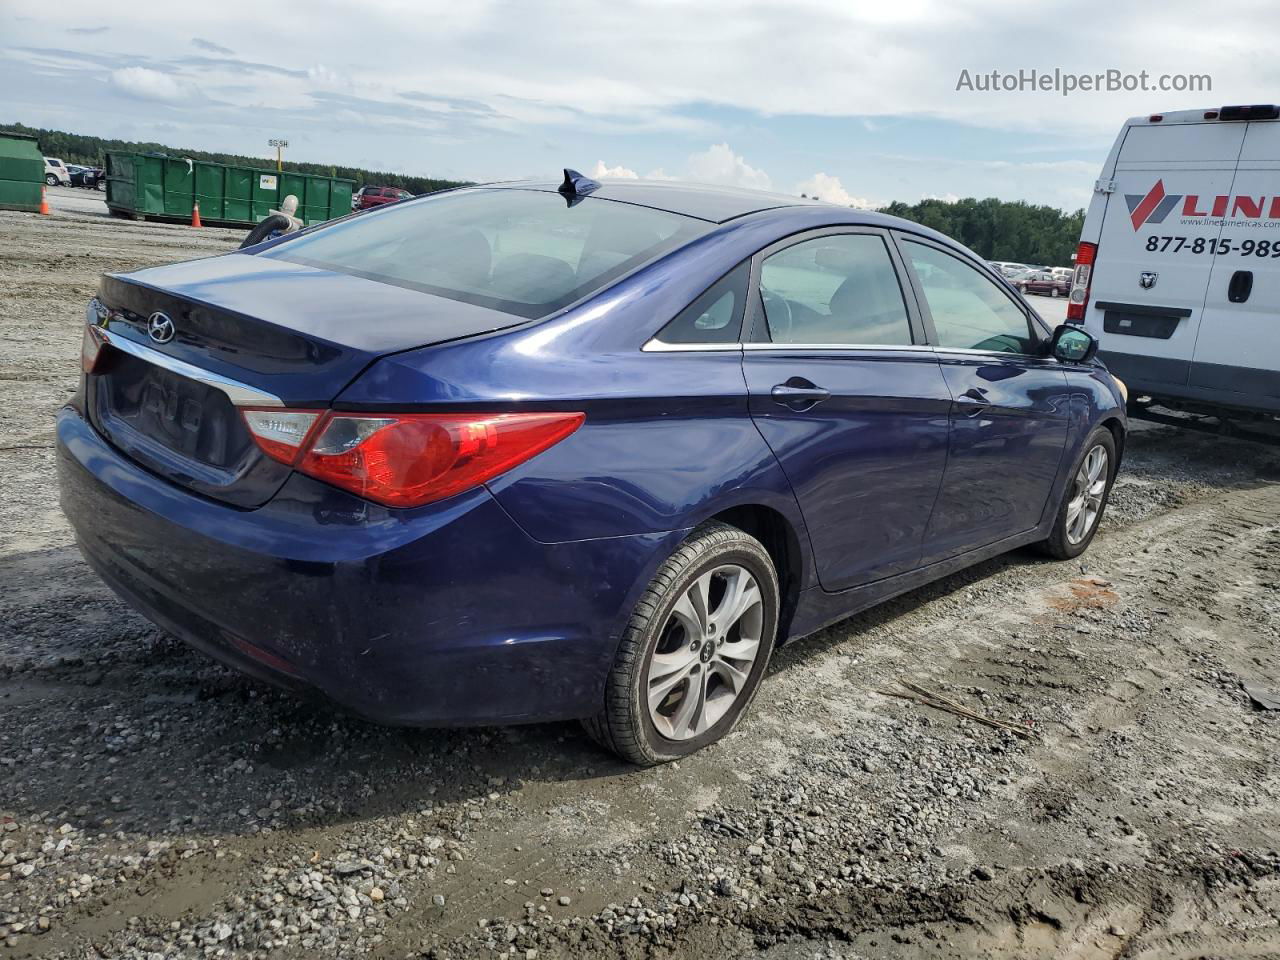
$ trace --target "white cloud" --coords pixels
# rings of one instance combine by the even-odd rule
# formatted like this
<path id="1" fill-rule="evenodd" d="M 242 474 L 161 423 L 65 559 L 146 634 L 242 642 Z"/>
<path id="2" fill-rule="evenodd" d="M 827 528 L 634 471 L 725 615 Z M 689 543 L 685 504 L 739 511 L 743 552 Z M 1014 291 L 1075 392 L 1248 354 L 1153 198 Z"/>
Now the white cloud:
<path id="1" fill-rule="evenodd" d="M 742 156 L 735 154 L 726 142 L 711 146 L 707 151 L 689 156 L 687 163 L 688 179 L 702 183 L 723 184 L 765 190 L 771 189 L 771 180 L 768 174 L 747 164 Z"/>
<path id="2" fill-rule="evenodd" d="M 819 172 L 797 184 L 794 191 L 834 204 L 872 210 L 877 205 L 865 198 L 852 195 L 845 189 L 838 177 Z"/>
<path id="3" fill-rule="evenodd" d="M 761 186 L 770 178 L 730 150 L 684 166 L 689 151 L 730 142 L 788 188 L 817 169 L 848 179 L 857 192 L 885 200 L 934 192 L 1083 203 L 1123 118 L 1159 110 L 1259 101 L 1280 84 L 1280 62 L 1260 39 L 1280 32 L 1280 6 L 1252 0 L 1218 0 L 1213 18 L 1189 3 L 1168 5 L 1155 17 L 1145 5 L 1077 0 L 1071 17 L 1054 19 L 1051 42 L 1035 17 L 1009 17 L 1003 0 L 906 0 L 876 5 L 837 0 L 803 0 L 800 5 L 701 0 L 693 18 L 688 4 L 563 0 L 555 19 L 569 28 L 547 30 L 547 3 L 432 4 L 429 18 L 406 0 L 364 0 L 357 14 L 308 19 L 304 0 L 224 0 L 201 11 L 198 42 L 184 4 L 103 4 L 84 0 L 0 0 L 0 116 L 106 136 L 157 137 L 158 111 L 137 110 L 136 100 L 175 104 L 202 93 L 218 107 L 182 120 L 185 145 L 247 152 L 277 134 L 311 145 L 296 158 L 341 163 L 372 155 L 383 167 L 483 179 L 553 169 L 564 156 L 622 156 L 635 143 L 633 169 Z M 1094 76 L 1109 67 L 1129 73 L 1211 75 L 1211 91 L 985 92 L 955 89 L 962 70 L 977 74 L 1032 68 Z M 1051 158 L 1084 160 L 1088 171 L 1019 167 L 1007 174 L 953 161 L 1017 155 L 1008 137 L 982 142 L 986 130 L 1026 132 L 1027 149 L 1049 149 Z M 834 131 L 834 125 L 886 152 L 944 155 L 936 164 L 890 167 Z M 366 100 L 340 115 L 324 92 L 335 91 Z M 405 104 L 404 91 L 430 91 L 435 103 Z M 66 32 L 68 23 L 102 24 L 102 33 Z M 942 122 L 978 125 L 984 132 L 972 136 Z M 490 111 L 482 115 L 450 104 L 476 103 Z M 305 19 L 306 43 L 288 43 Z M 217 40 L 236 43 L 232 57 Z"/>
<path id="4" fill-rule="evenodd" d="M 614 167 L 610 167 L 602 160 L 598 160 L 591 175 L 593 178 L 634 179 L 638 179 L 638 174 L 633 170 L 620 165 Z"/>
<path id="5" fill-rule="evenodd" d="M 936 200 L 948 203 L 956 203 L 960 198 L 957 194 L 949 192 L 941 195 L 922 194 L 921 200 Z"/>
<path id="6" fill-rule="evenodd" d="M 177 103 L 190 99 L 192 92 L 188 85 L 170 74 L 144 67 L 137 66 L 113 70 L 110 75 L 110 82 L 113 87 L 126 95 L 140 99 L 172 103 Z"/>

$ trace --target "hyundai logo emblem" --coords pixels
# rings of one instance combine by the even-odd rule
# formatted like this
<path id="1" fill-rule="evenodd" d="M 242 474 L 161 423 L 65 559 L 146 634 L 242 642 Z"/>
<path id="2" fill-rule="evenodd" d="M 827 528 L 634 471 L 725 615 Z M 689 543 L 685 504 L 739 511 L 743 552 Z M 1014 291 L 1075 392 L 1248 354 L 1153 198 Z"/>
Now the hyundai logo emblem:
<path id="1" fill-rule="evenodd" d="M 174 338 L 176 331 L 173 321 L 163 312 L 154 312 L 148 319 L 147 331 L 150 338 L 157 343 L 163 344 L 169 342 Z"/>

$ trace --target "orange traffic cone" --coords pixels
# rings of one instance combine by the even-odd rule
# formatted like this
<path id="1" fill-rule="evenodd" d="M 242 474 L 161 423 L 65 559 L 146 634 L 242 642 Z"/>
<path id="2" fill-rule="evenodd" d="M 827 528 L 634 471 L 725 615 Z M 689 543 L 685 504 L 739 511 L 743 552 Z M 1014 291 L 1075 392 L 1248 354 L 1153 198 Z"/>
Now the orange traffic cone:
<path id="1" fill-rule="evenodd" d="M 199 211 L 198 201 L 193 201 L 193 206 L 191 223 L 191 227 L 198 228 L 202 227 Z"/>
<path id="2" fill-rule="evenodd" d="M 51 213 L 47 197 L 47 187 L 42 184 L 42 194 L 41 203 L 39 209 L 39 214 L 47 216 Z"/>

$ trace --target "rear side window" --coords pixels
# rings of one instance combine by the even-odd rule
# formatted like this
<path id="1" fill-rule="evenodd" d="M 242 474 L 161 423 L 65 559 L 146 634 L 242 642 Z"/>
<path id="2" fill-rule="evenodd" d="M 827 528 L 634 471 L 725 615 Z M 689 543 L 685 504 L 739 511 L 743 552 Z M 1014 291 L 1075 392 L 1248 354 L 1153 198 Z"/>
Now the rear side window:
<path id="1" fill-rule="evenodd" d="M 657 336 L 658 341 L 673 344 L 697 344 L 736 343 L 740 341 L 745 302 L 750 273 L 750 261 L 745 261 L 705 291 L 664 328 Z"/>
<path id="2" fill-rule="evenodd" d="M 763 261 L 759 283 L 771 341 L 778 343 L 850 345 L 910 345 L 912 341 L 906 308 L 897 274 L 884 240 L 878 235 L 852 234 L 817 237 L 781 250 Z"/>
<path id="3" fill-rule="evenodd" d="M 455 191 L 379 210 L 296 237 L 258 255 L 355 275 L 483 306 L 527 318 L 541 317 L 600 289 L 629 270 L 704 233 L 711 224 L 673 213 L 589 196 L 570 205 L 556 192 L 506 188 Z"/>
<path id="4" fill-rule="evenodd" d="M 1029 317 L 991 280 L 974 267 L 933 247 L 906 240 L 903 245 L 918 277 L 930 310 L 939 346 L 953 348 L 1026 354 L 1034 354 L 1038 341 Z"/>

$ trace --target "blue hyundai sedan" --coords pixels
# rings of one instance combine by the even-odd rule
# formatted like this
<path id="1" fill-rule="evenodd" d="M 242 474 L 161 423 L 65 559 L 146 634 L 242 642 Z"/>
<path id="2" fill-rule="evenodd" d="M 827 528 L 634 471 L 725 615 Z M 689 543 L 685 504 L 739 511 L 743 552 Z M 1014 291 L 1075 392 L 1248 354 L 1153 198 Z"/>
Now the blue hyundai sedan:
<path id="1" fill-rule="evenodd" d="M 759 686 L 774 646 L 985 558 L 1031 543 L 1062 559 L 1083 553 L 1097 531 L 1126 436 L 1124 387 L 1093 359 L 1097 343 L 1080 327 L 1049 328 L 978 256 L 936 232 L 896 218 L 787 197 L 722 188 L 635 181 L 600 185 L 567 170 L 564 182 L 481 185 L 408 201 L 222 256 L 105 277 L 87 312 L 80 391 L 57 418 L 61 500 L 87 561 L 120 596 L 161 627 L 250 674 L 322 694 L 379 722 L 427 726 L 581 719 L 596 739 L 631 762 L 648 765 L 688 755 L 733 730 Z"/>

